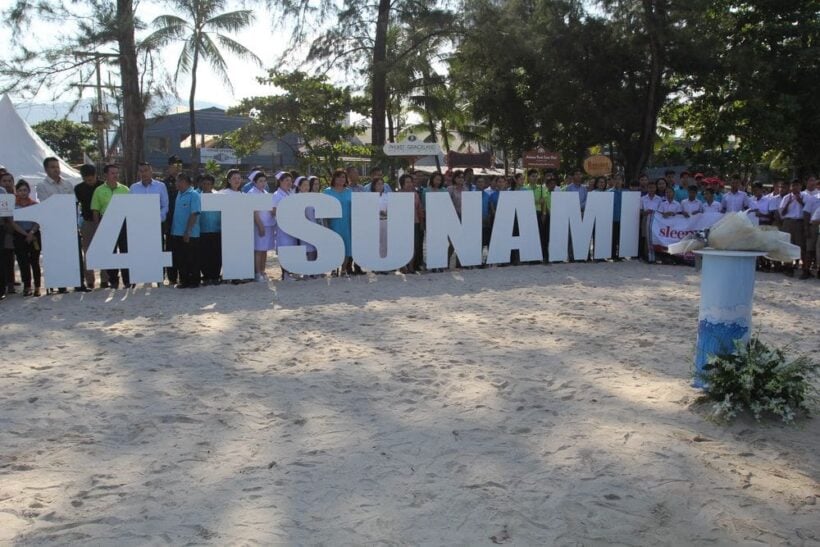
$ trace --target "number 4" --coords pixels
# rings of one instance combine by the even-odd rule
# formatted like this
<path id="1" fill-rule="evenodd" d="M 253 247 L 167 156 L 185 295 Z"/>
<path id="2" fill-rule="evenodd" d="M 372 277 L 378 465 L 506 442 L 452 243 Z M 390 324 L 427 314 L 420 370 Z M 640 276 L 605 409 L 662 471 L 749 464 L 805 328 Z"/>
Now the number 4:
<path id="1" fill-rule="evenodd" d="M 171 252 L 162 252 L 161 225 L 159 214 L 159 195 L 124 195 L 113 197 L 101 220 L 87 253 L 87 269 L 129 269 L 131 283 L 142 283 L 163 282 L 163 267 L 172 265 Z M 128 253 L 113 253 L 122 227 L 125 222 L 128 247 Z"/>

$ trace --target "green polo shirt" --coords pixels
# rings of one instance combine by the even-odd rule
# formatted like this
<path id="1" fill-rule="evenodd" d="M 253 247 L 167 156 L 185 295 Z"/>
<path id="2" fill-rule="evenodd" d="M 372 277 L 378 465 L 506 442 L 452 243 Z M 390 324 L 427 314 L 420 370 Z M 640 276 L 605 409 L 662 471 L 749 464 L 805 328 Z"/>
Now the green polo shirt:
<path id="1" fill-rule="evenodd" d="M 528 186 L 528 188 L 532 190 L 534 197 L 536 210 L 537 214 L 542 212 L 542 201 L 546 204 L 547 209 L 551 210 L 551 193 L 546 185 L 541 184 L 534 186 Z"/>
<path id="2" fill-rule="evenodd" d="M 108 207 L 113 196 L 117 194 L 129 194 L 129 187 L 119 183 L 113 190 L 108 184 L 104 183 L 95 189 L 91 201 L 91 211 L 98 211 L 102 216 Z"/>

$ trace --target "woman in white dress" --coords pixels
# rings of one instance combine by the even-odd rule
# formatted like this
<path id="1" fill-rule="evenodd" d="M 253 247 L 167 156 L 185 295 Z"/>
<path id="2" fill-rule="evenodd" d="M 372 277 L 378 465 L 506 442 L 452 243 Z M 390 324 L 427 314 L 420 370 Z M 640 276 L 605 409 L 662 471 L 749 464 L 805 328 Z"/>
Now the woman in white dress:
<path id="1" fill-rule="evenodd" d="M 275 220 L 277 207 L 281 201 L 293 193 L 292 186 L 292 177 L 290 173 L 285 171 L 277 173 L 277 180 L 278 186 L 276 190 L 273 194 L 273 206 L 272 213 Z M 299 244 L 298 240 L 277 226 L 275 233 L 275 243 L 278 254 L 280 246 L 295 246 Z M 295 279 L 294 275 L 286 271 L 282 266 L 282 279 Z"/>
<path id="2" fill-rule="evenodd" d="M 263 282 L 268 279 L 265 273 L 268 250 L 269 251 L 275 248 L 274 232 L 275 224 L 275 220 L 272 210 L 254 211 L 254 223 L 255 227 L 254 236 L 254 263 L 255 277 L 256 281 Z M 254 175 L 253 182 L 253 186 L 248 192 L 248 194 L 270 194 L 266 189 L 267 183 L 267 178 L 264 172 L 259 172 Z"/>

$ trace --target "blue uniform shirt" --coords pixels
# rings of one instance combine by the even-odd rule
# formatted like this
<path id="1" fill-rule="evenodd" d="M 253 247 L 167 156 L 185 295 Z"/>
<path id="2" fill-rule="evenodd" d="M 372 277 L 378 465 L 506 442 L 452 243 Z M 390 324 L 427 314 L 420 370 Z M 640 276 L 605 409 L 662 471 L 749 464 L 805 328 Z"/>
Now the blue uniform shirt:
<path id="1" fill-rule="evenodd" d="M 190 215 L 193 213 L 201 213 L 201 196 L 191 187 L 184 192 L 179 192 L 176 199 L 171 228 L 171 235 L 176 236 L 184 236 Z M 190 237 L 200 237 L 200 224 L 199 219 L 193 226 L 191 230 Z"/>

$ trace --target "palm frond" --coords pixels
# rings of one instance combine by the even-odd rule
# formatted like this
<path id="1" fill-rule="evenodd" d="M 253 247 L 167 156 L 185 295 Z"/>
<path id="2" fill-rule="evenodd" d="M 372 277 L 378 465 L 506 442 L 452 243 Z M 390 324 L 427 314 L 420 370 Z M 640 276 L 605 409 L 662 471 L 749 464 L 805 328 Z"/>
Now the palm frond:
<path id="1" fill-rule="evenodd" d="M 254 21 L 255 17 L 252 10 L 239 10 L 235 11 L 222 13 L 211 18 L 206 21 L 204 27 L 209 30 L 233 32 L 239 31 L 248 26 Z"/>
<path id="2" fill-rule="evenodd" d="M 174 77 L 176 83 L 179 79 L 180 74 L 186 74 L 190 72 L 191 68 L 194 45 L 193 39 L 189 38 L 185 42 L 181 51 Z"/>
<path id="3" fill-rule="evenodd" d="M 233 88 L 228 75 L 228 67 L 226 62 L 219 49 L 207 33 L 201 33 L 199 45 L 202 59 L 208 62 L 219 77 L 223 79 L 231 92 L 233 92 Z"/>
<path id="4" fill-rule="evenodd" d="M 185 30 L 178 27 L 164 27 L 155 31 L 143 39 L 139 44 L 139 48 L 143 50 L 154 50 L 162 48 L 172 42 L 183 38 Z"/>
<path id="5" fill-rule="evenodd" d="M 261 59 L 249 49 L 232 39 L 222 34 L 217 34 L 216 39 L 221 47 L 240 59 L 252 61 L 259 66 L 263 65 Z"/>

